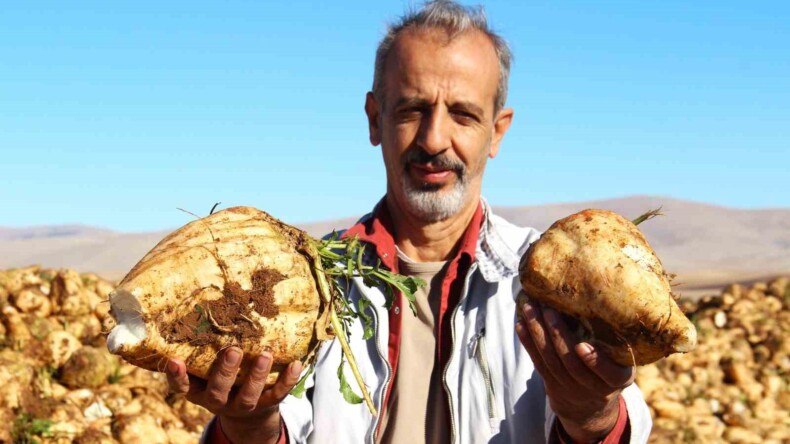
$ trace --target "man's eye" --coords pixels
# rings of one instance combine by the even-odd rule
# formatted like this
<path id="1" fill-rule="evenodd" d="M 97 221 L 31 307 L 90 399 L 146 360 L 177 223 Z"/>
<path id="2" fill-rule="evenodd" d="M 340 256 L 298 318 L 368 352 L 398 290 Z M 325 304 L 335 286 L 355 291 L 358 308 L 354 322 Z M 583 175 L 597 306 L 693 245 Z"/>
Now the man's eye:
<path id="1" fill-rule="evenodd" d="M 422 109 L 418 108 L 406 108 L 401 110 L 397 113 L 402 117 L 407 118 L 413 118 L 418 117 L 422 115 Z"/>
<path id="2" fill-rule="evenodd" d="M 479 120 L 476 115 L 469 112 L 461 111 L 454 111 L 453 113 L 456 117 L 457 118 L 464 121 L 475 122 Z"/>

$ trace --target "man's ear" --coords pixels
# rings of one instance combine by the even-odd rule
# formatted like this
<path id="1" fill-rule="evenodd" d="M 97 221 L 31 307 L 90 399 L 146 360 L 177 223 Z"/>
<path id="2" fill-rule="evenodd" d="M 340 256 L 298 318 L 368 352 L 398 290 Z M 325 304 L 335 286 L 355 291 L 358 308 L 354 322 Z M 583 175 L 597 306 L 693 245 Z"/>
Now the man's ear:
<path id="1" fill-rule="evenodd" d="M 367 116 L 369 129 L 369 137 L 370 143 L 374 146 L 381 144 L 381 133 L 380 120 L 381 116 L 379 104 L 374 95 L 373 92 L 368 92 L 366 96 L 365 107 L 365 111 Z"/>
<path id="2" fill-rule="evenodd" d="M 495 118 L 492 130 L 492 135 L 489 153 L 489 158 L 494 158 L 497 154 L 499 150 L 501 142 L 505 134 L 511 125 L 514 113 L 513 109 L 509 108 L 503 108 Z"/>

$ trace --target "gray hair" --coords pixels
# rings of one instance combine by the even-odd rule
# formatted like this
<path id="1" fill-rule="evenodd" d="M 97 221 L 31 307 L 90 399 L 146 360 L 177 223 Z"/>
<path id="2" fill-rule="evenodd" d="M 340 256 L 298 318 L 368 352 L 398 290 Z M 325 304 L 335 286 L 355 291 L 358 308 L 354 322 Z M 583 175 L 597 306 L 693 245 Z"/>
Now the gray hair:
<path id="1" fill-rule="evenodd" d="M 505 106 L 508 88 L 508 83 L 512 54 L 505 40 L 489 28 L 486 16 L 483 8 L 479 7 L 475 9 L 463 6 L 451 0 L 435 0 L 425 3 L 424 7 L 417 11 L 412 10 L 400 18 L 398 22 L 388 25 L 387 33 L 379 44 L 376 53 L 373 84 L 373 93 L 380 103 L 383 99 L 383 73 L 388 55 L 398 34 L 406 28 L 415 27 L 419 29 L 436 28 L 444 30 L 450 39 L 469 30 L 477 30 L 482 32 L 492 41 L 499 63 L 499 79 L 494 104 L 494 110 L 495 114 Z"/>

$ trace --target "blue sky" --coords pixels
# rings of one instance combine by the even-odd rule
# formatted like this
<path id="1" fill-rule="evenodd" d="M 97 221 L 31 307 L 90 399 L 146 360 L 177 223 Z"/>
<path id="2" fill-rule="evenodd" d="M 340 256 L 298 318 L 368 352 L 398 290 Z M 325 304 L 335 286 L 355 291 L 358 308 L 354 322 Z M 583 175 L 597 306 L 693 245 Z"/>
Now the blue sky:
<path id="1" fill-rule="evenodd" d="M 371 82 L 373 54 L 386 24 L 413 3 L 405 1 L 285 2 L 237 1 L 138 1 L 132 2 L 2 2 L 0 14 L 0 226 L 82 223 L 127 231 L 173 228 L 190 220 L 177 206 L 205 215 L 214 203 L 257 206 L 293 224 L 365 213 L 384 192 L 384 174 L 379 149 L 369 146 L 362 102 Z M 682 1 L 643 2 L 625 1 L 493 1 L 484 3 L 492 25 L 508 39 L 515 54 L 508 103 L 517 113 L 498 157 L 489 163 L 483 193 L 495 205 L 527 205 L 651 193 L 744 208 L 790 207 L 790 2 Z"/>

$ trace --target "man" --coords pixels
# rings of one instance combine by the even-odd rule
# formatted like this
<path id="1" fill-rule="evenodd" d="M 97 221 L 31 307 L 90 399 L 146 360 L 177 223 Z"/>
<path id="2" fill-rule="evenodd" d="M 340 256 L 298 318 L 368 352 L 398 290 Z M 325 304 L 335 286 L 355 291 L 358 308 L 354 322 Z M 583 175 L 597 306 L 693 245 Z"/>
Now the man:
<path id="1" fill-rule="evenodd" d="M 651 426 L 648 409 L 633 382 L 634 369 L 619 367 L 588 344 L 579 344 L 556 311 L 530 304 L 523 310 L 525 320 L 514 325 L 515 297 L 519 289 L 517 270 L 519 257 L 539 234 L 535 230 L 515 227 L 494 215 L 479 195 L 487 159 L 495 157 L 513 118 L 513 110 L 504 107 L 511 56 L 505 43 L 487 28 L 485 17 L 449 1 L 436 1 L 403 18 L 382 41 L 377 52 L 373 91 L 367 94 L 365 106 L 371 144 L 380 145 L 387 174 L 387 194 L 371 213 L 346 232 L 369 243 L 367 261 L 379 261 L 392 270 L 425 278 L 429 286 L 417 295 L 417 316 L 412 316 L 401 296 L 389 311 L 383 309 L 383 291 L 354 281 L 346 292 L 353 302 L 368 298 L 377 329 L 373 338 L 363 341 L 361 325 L 352 325 L 350 343 L 380 414 L 372 416 L 363 404 L 347 404 L 340 395 L 337 370 L 343 356 L 336 342 L 322 346 L 306 398 L 287 396 L 302 371 L 301 363 L 292 363 L 272 388 L 262 387 L 271 366 L 271 355 L 260 356 L 242 387 L 230 390 L 241 358 L 239 349 L 228 349 L 218 358 L 209 381 L 190 380 L 181 361 L 168 362 L 168 377 L 171 388 L 218 415 L 207 434 L 206 441 L 243 443 L 290 442 L 340 443 L 485 442 L 645 442 Z"/>

